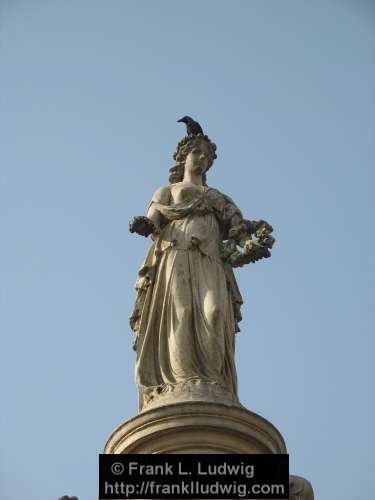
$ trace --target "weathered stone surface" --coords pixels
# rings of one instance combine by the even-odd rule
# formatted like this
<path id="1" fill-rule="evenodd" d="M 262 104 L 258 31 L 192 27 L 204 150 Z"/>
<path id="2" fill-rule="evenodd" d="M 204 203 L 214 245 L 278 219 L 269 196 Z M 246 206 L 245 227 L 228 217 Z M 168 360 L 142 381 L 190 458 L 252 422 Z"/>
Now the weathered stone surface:
<path id="1" fill-rule="evenodd" d="M 314 495 L 312 486 L 310 482 L 304 478 L 299 476 L 291 475 L 289 477 L 289 500 L 314 500 Z"/>
<path id="2" fill-rule="evenodd" d="M 143 395 L 143 411 L 158 407 L 184 402 L 209 402 L 222 404 L 232 406 L 238 406 L 242 407 L 237 397 L 229 390 L 215 382 L 207 381 L 196 379 L 186 381 L 176 384 L 171 384 L 165 385 L 162 389 L 158 388 L 149 391 Z"/>
<path id="3" fill-rule="evenodd" d="M 233 454 L 260 453 L 270 453 L 281 454 L 286 453 L 285 443 L 279 431 L 269 422 L 260 416 L 241 407 L 229 406 L 221 404 L 198 402 L 187 402 L 158 407 L 144 412 L 120 425 L 110 436 L 103 453 L 114 454 L 147 453 L 229 453 Z"/>

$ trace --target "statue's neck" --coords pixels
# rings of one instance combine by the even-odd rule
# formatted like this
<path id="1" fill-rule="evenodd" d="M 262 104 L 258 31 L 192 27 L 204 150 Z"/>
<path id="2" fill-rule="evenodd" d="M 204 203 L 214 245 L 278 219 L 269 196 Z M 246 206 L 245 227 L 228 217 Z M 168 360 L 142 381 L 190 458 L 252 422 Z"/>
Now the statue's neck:
<path id="1" fill-rule="evenodd" d="M 194 184 L 200 186 L 204 185 L 203 184 L 202 175 L 200 174 L 196 174 L 192 172 L 186 172 L 185 174 L 182 182 L 188 184 Z"/>

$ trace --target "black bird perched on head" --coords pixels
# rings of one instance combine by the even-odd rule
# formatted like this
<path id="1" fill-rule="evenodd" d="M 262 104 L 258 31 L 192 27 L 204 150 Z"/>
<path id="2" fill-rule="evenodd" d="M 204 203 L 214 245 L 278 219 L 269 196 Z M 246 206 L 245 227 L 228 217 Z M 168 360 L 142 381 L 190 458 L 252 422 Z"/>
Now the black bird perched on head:
<path id="1" fill-rule="evenodd" d="M 199 123 L 195 121 L 190 117 L 188 116 L 184 116 L 184 117 L 176 121 L 178 122 L 182 122 L 186 124 L 187 133 L 189 136 L 201 134 L 203 135 L 203 131 Z"/>

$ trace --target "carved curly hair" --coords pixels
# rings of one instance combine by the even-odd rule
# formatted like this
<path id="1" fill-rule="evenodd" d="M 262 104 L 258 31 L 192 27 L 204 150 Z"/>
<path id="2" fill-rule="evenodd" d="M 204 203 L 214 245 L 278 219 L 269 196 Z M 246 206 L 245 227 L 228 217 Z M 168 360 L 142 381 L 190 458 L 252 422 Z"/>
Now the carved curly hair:
<path id="1" fill-rule="evenodd" d="M 212 165 L 214 161 L 217 157 L 216 153 L 217 145 L 211 141 L 207 135 L 200 134 L 196 136 L 185 136 L 178 144 L 175 153 L 173 154 L 173 158 L 176 162 L 174 166 L 169 169 L 170 173 L 169 180 L 170 184 L 174 184 L 183 180 L 184 174 L 185 162 L 188 155 L 192 150 L 197 143 L 200 142 L 205 141 L 209 148 L 211 152 L 211 156 L 209 159 L 209 163 L 206 171 L 203 175 L 203 184 L 206 185 L 206 173 Z"/>

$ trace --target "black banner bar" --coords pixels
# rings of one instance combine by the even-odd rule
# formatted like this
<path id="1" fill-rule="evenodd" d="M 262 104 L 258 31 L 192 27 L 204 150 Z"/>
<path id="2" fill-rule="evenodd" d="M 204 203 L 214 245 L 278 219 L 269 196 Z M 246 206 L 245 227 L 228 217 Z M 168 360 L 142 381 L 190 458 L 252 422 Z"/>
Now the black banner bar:
<path id="1" fill-rule="evenodd" d="M 281 500 L 289 498 L 289 455 L 264 454 L 260 455 L 245 454 L 149 454 L 113 455 L 101 454 L 99 458 L 99 500 L 126 499 L 253 499 Z"/>

